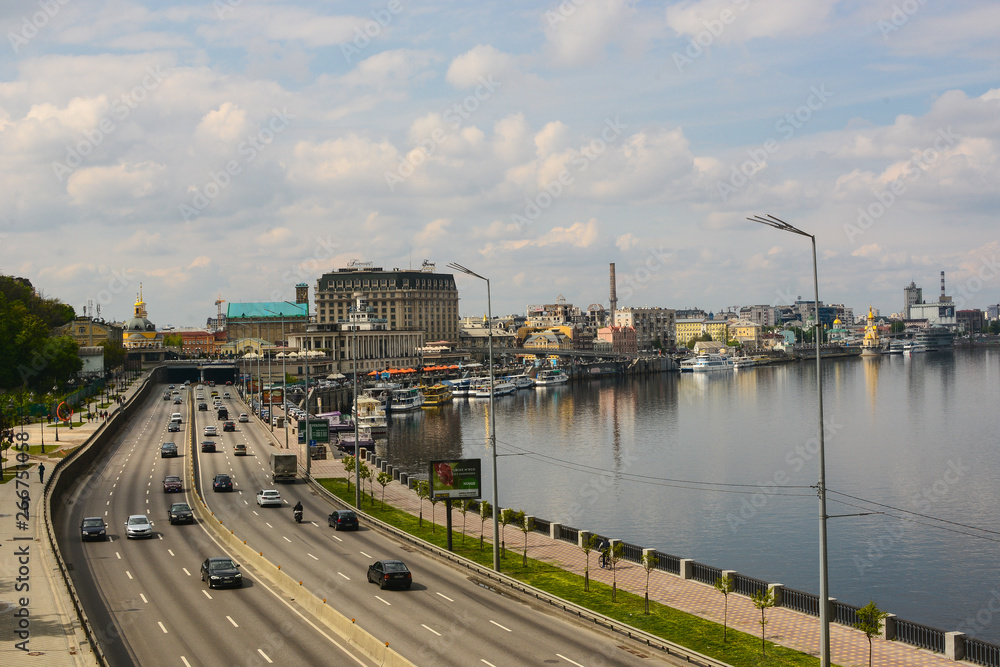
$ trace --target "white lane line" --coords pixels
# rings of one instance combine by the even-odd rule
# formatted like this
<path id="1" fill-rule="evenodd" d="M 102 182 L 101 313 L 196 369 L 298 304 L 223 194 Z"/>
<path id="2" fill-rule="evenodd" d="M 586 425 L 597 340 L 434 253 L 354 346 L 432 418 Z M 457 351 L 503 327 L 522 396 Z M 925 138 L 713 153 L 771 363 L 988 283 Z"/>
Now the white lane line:
<path id="1" fill-rule="evenodd" d="M 175 555 L 170 548 L 169 550 L 168 548 L 168 552 L 172 557 L 175 556 Z"/>
<path id="2" fill-rule="evenodd" d="M 226 617 L 234 627 L 238 628 L 239 627 L 237 623 L 229 616 L 227 615 Z"/>
<path id="3" fill-rule="evenodd" d="M 191 573 L 186 569 L 188 568 L 182 568 L 182 569 L 187 576 L 191 576 Z"/>
<path id="4" fill-rule="evenodd" d="M 557 654 L 558 657 L 578 667 L 585 667 L 579 663 L 572 660 L 560 654 Z"/>
<path id="5" fill-rule="evenodd" d="M 244 499 L 243 502 L 248 505 L 248 501 Z"/>
<path id="6" fill-rule="evenodd" d="M 370 555 L 362 551 L 360 551 L 361 555 L 365 556 L 367 558 L 372 558 Z"/>
<path id="7" fill-rule="evenodd" d="M 391 603 L 390 603 L 384 599 L 377 595 L 375 597 L 382 602 L 388 606 L 391 606 Z"/>
<path id="8" fill-rule="evenodd" d="M 340 542 L 344 542 L 342 541 L 344 540 L 335 535 L 331 535 L 332 538 Z"/>
<path id="9" fill-rule="evenodd" d="M 159 625 L 164 634 L 168 634 L 168 632 L 163 623 L 158 621 L 158 625 Z"/>
<path id="10" fill-rule="evenodd" d="M 310 553 L 307 553 L 307 555 L 315 560 L 319 560 L 318 558 Z"/>
<path id="11" fill-rule="evenodd" d="M 109 494 L 109 497 L 113 496 L 113 492 L 114 493 L 112 490 Z"/>
<path id="12" fill-rule="evenodd" d="M 442 635 L 425 624 L 421 624 L 422 626 L 423 627 L 437 636 L 441 636 Z"/>
<path id="13" fill-rule="evenodd" d="M 500 628 L 508 632 L 512 631 L 508 628 L 492 620 L 489 622 Z"/>
<path id="14" fill-rule="evenodd" d="M 273 528 L 270 523 L 266 522 L 265 523 L 269 528 Z"/>
<path id="15" fill-rule="evenodd" d="M 258 649 L 258 653 L 270 664 L 273 664 L 273 661 L 264 653 L 262 649 Z"/>
<path id="16" fill-rule="evenodd" d="M 148 604 L 148 601 L 144 595 L 145 594 L 140 593 L 140 597 L 145 604 Z"/>
<path id="17" fill-rule="evenodd" d="M 349 581 L 350 579 L 349 577 L 338 571 L 338 575 L 345 579 Z"/>
<path id="18" fill-rule="evenodd" d="M 116 556 L 120 561 L 121 557 L 121 556 L 119 552 L 116 552 Z"/>
<path id="19" fill-rule="evenodd" d="M 208 599 L 212 600 L 213 599 L 209 592 L 203 589 L 202 590 L 202 591 Z"/>
<path id="20" fill-rule="evenodd" d="M 131 581 L 133 578 L 130 572 L 126 570 L 126 574 Z"/>
<path id="21" fill-rule="evenodd" d="M 259 516 L 259 515 L 255 510 L 251 511 L 256 515 Z"/>
<path id="22" fill-rule="evenodd" d="M 481 659 L 481 662 L 489 666 L 490 667 L 497 667 L 484 659 Z"/>
<path id="23" fill-rule="evenodd" d="M 291 543 L 291 540 L 284 536 L 282 536 L 287 542 Z"/>
<path id="24" fill-rule="evenodd" d="M 180 656 L 183 663 L 186 667 L 191 667 L 190 663 L 188 661 L 185 657 L 186 656 Z"/>
<path id="25" fill-rule="evenodd" d="M 310 523 L 315 527 L 319 527 L 317 523 L 311 521 L 308 523 Z"/>
<path id="26" fill-rule="evenodd" d="M 454 602 L 455 601 L 451 598 L 439 592 L 436 593 L 436 594 L 441 597 L 445 599 L 450 602 Z"/>
<path id="27" fill-rule="evenodd" d="M 110 500 L 105 504 L 110 505 Z"/>

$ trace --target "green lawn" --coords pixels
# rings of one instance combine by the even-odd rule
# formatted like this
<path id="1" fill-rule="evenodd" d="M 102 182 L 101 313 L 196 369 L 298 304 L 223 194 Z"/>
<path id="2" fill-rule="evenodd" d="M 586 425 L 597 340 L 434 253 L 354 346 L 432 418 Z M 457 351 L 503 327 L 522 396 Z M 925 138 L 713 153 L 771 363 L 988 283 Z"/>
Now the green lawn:
<path id="1" fill-rule="evenodd" d="M 584 591 L 584 578 L 545 562 L 528 559 L 526 567 L 522 565 L 522 551 L 517 547 L 524 544 L 524 534 L 513 524 L 506 527 L 506 555 L 501 564 L 504 573 L 537 588 L 650 633 L 738 667 L 800 665 L 817 665 L 820 661 L 812 656 L 767 642 L 767 657 L 761 657 L 761 638 L 729 629 L 727 642 L 723 643 L 723 628 L 720 624 L 650 601 L 650 615 L 644 614 L 644 597 L 618 590 L 616 603 L 611 603 L 611 587 L 602 583 L 590 581 L 590 593 Z M 447 542 L 446 530 L 440 526 L 433 528 L 430 520 L 432 509 L 429 501 L 423 503 L 423 514 L 428 520 L 421 527 L 419 518 L 389 505 L 383 509 L 378 499 L 380 487 L 376 485 L 374 507 L 367 493 L 362 503 L 362 510 L 378 519 L 443 548 Z M 453 506 L 454 552 L 487 567 L 492 567 L 492 545 L 485 540 L 481 550 L 479 538 L 462 537 L 462 515 Z M 348 491 L 345 478 L 329 478 L 316 480 L 335 495 L 352 504 L 354 500 L 354 486 Z M 467 519 L 469 526 L 481 521 L 478 514 L 468 512 Z M 444 507 L 440 502 L 435 511 L 437 518 L 443 517 Z M 591 564 L 596 568 L 596 557 L 592 553 Z"/>

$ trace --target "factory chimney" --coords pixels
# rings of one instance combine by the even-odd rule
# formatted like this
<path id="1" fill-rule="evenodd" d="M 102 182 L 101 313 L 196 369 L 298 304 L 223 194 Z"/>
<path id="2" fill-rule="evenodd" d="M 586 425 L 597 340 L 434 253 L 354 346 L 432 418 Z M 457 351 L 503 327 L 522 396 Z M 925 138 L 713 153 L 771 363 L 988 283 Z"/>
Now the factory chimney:
<path id="1" fill-rule="evenodd" d="M 610 294 L 609 298 L 610 320 L 610 326 L 615 326 L 615 313 L 617 309 L 616 277 L 615 268 L 615 263 L 610 263 Z"/>
<path id="2" fill-rule="evenodd" d="M 940 301 L 943 302 L 947 301 L 945 286 L 945 272 L 941 270 L 940 275 L 940 280 L 941 288 L 940 297 Z"/>

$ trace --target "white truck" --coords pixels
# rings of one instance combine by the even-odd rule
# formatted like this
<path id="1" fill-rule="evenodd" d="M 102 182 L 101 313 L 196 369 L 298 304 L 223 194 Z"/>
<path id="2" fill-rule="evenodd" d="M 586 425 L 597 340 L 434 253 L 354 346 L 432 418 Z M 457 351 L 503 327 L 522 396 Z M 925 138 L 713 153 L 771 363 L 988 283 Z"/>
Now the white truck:
<path id="1" fill-rule="evenodd" d="M 297 475 L 297 456 L 293 454 L 272 453 L 270 456 L 270 463 L 273 483 L 284 482 L 295 482 Z"/>

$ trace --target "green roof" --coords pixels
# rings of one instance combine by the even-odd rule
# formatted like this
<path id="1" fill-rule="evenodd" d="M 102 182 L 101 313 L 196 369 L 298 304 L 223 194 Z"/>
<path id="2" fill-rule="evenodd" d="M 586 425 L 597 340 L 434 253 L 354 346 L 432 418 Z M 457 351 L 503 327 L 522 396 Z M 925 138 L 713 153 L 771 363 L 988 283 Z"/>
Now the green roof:
<path id="1" fill-rule="evenodd" d="M 306 317 L 308 313 L 308 304 L 294 304 L 282 301 L 276 302 L 229 302 L 227 309 L 227 319 L 277 319 L 295 317 Z"/>

